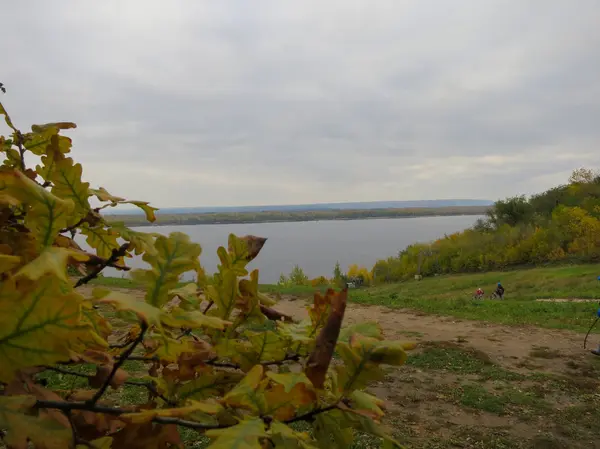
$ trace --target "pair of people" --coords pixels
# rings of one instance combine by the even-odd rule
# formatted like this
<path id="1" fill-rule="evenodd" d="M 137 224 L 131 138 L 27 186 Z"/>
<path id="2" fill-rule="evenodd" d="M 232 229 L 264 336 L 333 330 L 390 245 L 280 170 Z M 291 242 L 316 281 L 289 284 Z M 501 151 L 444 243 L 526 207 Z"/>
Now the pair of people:
<path id="1" fill-rule="evenodd" d="M 493 293 L 501 299 L 503 299 L 504 291 L 505 291 L 503 286 L 502 286 L 500 282 L 498 282 L 496 289 Z M 481 288 L 477 288 L 475 295 L 476 298 L 483 298 L 484 294 L 484 292 Z"/>

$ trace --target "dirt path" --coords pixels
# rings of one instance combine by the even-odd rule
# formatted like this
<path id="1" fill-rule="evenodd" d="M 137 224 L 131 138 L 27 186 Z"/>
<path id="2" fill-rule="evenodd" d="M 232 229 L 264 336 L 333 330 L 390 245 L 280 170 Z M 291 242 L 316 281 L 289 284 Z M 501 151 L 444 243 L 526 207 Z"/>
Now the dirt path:
<path id="1" fill-rule="evenodd" d="M 384 307 L 350 304 L 347 309 L 344 321 L 345 325 L 366 321 L 379 322 L 387 339 L 399 339 L 419 342 L 440 341 L 457 342 L 488 354 L 491 359 L 500 365 L 516 371 L 523 371 L 525 366 L 532 363 L 532 354 L 552 353 L 552 358 L 535 357 L 537 368 L 548 372 L 563 373 L 570 368 L 562 361 L 584 358 L 589 358 L 589 351 L 583 349 L 584 335 L 569 331 L 544 329 L 533 327 L 514 327 L 492 324 L 480 321 L 470 321 L 447 317 L 438 317 L 405 310 L 394 310 Z M 275 308 L 295 317 L 304 318 L 308 316 L 306 309 L 307 303 L 303 300 L 285 296 Z M 595 347 L 598 343 L 593 334 L 588 340 L 588 347 Z"/>

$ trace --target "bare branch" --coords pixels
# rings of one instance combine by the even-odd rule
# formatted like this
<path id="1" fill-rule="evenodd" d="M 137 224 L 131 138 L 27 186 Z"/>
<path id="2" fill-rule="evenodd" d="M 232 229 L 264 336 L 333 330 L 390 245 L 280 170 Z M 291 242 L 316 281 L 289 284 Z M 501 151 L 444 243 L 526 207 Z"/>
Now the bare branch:
<path id="1" fill-rule="evenodd" d="M 24 156 L 25 152 L 25 148 L 23 146 L 23 136 L 20 131 L 16 131 L 16 141 L 15 143 L 19 150 L 21 169 L 24 173 L 26 169 Z"/>
<path id="2" fill-rule="evenodd" d="M 110 265 L 115 263 L 118 259 L 122 257 L 126 254 L 129 247 L 129 243 L 125 243 L 117 249 L 113 249 L 111 256 L 102 263 L 95 269 L 90 273 L 84 277 L 80 278 L 75 285 L 74 288 L 78 288 L 82 285 L 86 284 L 97 277 L 101 272 L 105 268 Z"/>
<path id="3" fill-rule="evenodd" d="M 284 421 L 284 423 L 289 424 L 294 422 L 303 421 L 313 421 L 314 417 L 318 415 L 338 408 L 338 404 L 337 403 L 322 408 L 318 408 L 304 414 L 295 417 L 288 420 Z"/>
<path id="4" fill-rule="evenodd" d="M 210 310 L 214 303 L 214 301 L 210 301 L 203 312 L 205 314 Z"/>
<path id="5" fill-rule="evenodd" d="M 136 409 L 128 409 L 113 407 L 95 405 L 88 402 L 74 402 L 60 401 L 38 400 L 35 405 L 36 408 L 55 409 L 60 410 L 68 414 L 73 410 L 83 410 L 92 412 L 117 416 L 127 413 L 135 413 Z M 151 421 L 155 423 L 168 425 L 172 424 L 192 429 L 204 431 L 204 430 L 228 428 L 237 425 L 209 424 L 203 424 L 198 422 L 169 417 L 155 416 Z M 306 413 L 284 421 L 285 424 L 301 421 L 311 421 L 318 415 L 338 408 L 338 403 L 324 407 L 315 409 Z M 264 416 L 263 420 L 270 417 Z"/>
<path id="6" fill-rule="evenodd" d="M 143 340 L 145 333 L 147 329 L 147 324 L 142 321 L 140 333 L 131 346 L 129 346 L 117 360 L 113 367 L 111 372 L 107 378 L 104 383 L 92 398 L 89 402 L 91 405 L 95 405 L 96 403 L 104 393 L 109 386 L 118 369 L 119 369 L 132 353 L 140 342 Z"/>
<path id="7" fill-rule="evenodd" d="M 148 391 L 168 404 L 173 406 L 177 404 L 170 400 L 159 392 L 158 391 L 155 386 L 152 382 L 147 382 L 143 381 L 137 382 L 134 380 L 127 380 L 122 384 L 126 385 L 146 388 Z M 43 367 L 48 370 L 67 375 L 89 379 L 94 377 L 94 375 L 90 374 L 81 373 L 72 371 L 58 367 L 48 366 Z"/>
<path id="8" fill-rule="evenodd" d="M 285 355 L 284 359 L 267 361 L 260 362 L 260 365 L 266 366 L 273 365 L 281 365 L 289 361 L 299 361 L 302 357 L 296 353 Z M 220 368 L 224 368 L 241 369 L 240 365 L 234 363 L 228 362 L 221 362 L 216 358 L 205 361 L 204 363 L 208 365 Z M 154 356 L 147 357 L 143 356 L 129 356 L 127 360 L 145 362 L 149 363 L 154 362 L 159 362 L 161 358 Z M 121 358 L 121 356 L 116 356 L 117 360 Z"/>

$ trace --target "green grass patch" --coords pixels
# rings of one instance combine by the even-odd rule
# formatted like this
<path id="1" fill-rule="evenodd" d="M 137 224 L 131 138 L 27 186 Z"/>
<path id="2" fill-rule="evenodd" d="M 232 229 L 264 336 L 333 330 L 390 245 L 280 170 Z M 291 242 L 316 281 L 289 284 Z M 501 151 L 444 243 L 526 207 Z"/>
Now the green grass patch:
<path id="1" fill-rule="evenodd" d="M 477 375 L 483 380 L 500 380 L 511 381 L 524 379 L 523 375 L 506 370 L 493 363 L 486 353 L 470 348 L 464 348 L 449 342 L 429 342 L 421 352 L 409 355 L 406 364 L 418 368 L 425 370 L 441 370 L 461 374 Z"/>
<path id="2" fill-rule="evenodd" d="M 494 395 L 488 392 L 485 388 L 478 384 L 467 384 L 457 389 L 455 394 L 457 397 L 459 403 L 463 406 L 488 412 L 500 415 L 505 413 L 506 406 L 500 397 Z"/>
<path id="3" fill-rule="evenodd" d="M 499 415 L 504 415 L 508 413 L 517 414 L 525 419 L 535 416 L 547 411 L 551 410 L 551 405 L 547 402 L 534 394 L 511 387 L 503 391 L 499 394 L 492 393 L 483 386 L 479 384 L 465 384 L 456 390 L 454 395 L 456 399 L 462 406 L 484 411 Z"/>

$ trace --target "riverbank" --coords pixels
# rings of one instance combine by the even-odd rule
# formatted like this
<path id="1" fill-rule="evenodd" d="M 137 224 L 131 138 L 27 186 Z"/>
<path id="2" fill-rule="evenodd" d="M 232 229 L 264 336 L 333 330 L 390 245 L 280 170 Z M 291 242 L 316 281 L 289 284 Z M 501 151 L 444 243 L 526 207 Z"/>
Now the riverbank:
<path id="1" fill-rule="evenodd" d="M 275 211 L 228 213 L 197 213 L 163 214 L 158 212 L 154 223 L 148 223 L 143 215 L 135 214 L 106 214 L 105 218 L 110 222 L 122 222 L 131 227 L 179 225 L 230 224 L 267 223 L 345 220 L 356 220 L 386 218 L 402 218 L 448 216 L 473 215 L 484 215 L 490 207 L 486 206 L 451 206 L 449 207 L 425 208 L 370 209 L 296 211 Z"/>

